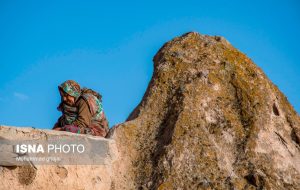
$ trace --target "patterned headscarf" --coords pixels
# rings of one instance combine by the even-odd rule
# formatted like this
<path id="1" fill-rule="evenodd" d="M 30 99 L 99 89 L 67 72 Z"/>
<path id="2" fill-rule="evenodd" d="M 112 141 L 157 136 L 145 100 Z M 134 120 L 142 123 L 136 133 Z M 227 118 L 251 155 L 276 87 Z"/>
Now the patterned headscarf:
<path id="1" fill-rule="evenodd" d="M 79 99 L 77 98 L 80 97 L 81 93 L 80 85 L 76 82 L 72 80 L 68 80 L 58 86 L 58 88 L 62 90 L 69 95 L 75 97 L 75 99 Z"/>

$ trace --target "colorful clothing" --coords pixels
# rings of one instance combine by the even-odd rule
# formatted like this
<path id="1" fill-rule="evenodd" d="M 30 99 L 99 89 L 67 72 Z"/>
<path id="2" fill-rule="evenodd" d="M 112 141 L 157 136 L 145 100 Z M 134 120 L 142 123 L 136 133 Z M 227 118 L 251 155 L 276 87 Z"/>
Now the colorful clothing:
<path id="1" fill-rule="evenodd" d="M 80 133 L 80 129 L 75 125 L 65 125 L 63 128 L 64 131 L 66 131 L 74 133 L 78 133 L 79 134 Z"/>
<path id="2" fill-rule="evenodd" d="M 61 126 L 68 125 L 72 124 L 76 119 L 78 114 L 78 108 L 75 106 L 71 106 L 66 104 L 62 102 L 57 109 L 62 112 L 63 116 L 63 117 L 60 122 L 61 122 Z"/>
<path id="3" fill-rule="evenodd" d="M 73 106 L 68 105 L 63 102 L 59 105 L 58 109 L 62 112 L 62 115 L 57 122 L 54 127 L 55 128 L 61 127 L 63 130 L 67 130 L 70 128 L 69 132 L 76 132 L 77 126 L 80 132 L 80 133 L 89 134 L 97 136 L 103 136 L 103 138 L 107 134 L 109 129 L 107 120 L 104 113 L 101 99 L 101 95 L 90 89 L 85 89 L 80 90 L 80 86 L 74 81 L 69 80 L 59 86 L 59 88 L 71 96 L 75 97 L 76 99 L 75 105 Z M 64 127 L 65 125 L 73 126 L 68 128 Z"/>
<path id="4" fill-rule="evenodd" d="M 77 100 L 81 94 L 80 85 L 74 81 L 72 80 L 68 80 L 58 86 L 58 88 L 62 90 L 66 93 L 73 97 Z"/>
<path id="5" fill-rule="evenodd" d="M 89 106 L 90 112 L 92 115 L 91 123 L 89 127 L 91 129 L 91 133 L 92 133 L 97 136 L 105 136 L 108 132 L 108 123 L 104 114 L 102 103 L 96 96 L 90 93 L 83 93 L 81 97 L 87 102 Z"/>
<path id="6" fill-rule="evenodd" d="M 89 106 L 91 112 L 93 116 L 93 120 L 97 120 L 101 119 L 103 110 L 102 104 L 99 99 L 95 96 L 91 94 L 85 93 L 86 94 L 82 94 L 82 96 L 87 102 Z"/>

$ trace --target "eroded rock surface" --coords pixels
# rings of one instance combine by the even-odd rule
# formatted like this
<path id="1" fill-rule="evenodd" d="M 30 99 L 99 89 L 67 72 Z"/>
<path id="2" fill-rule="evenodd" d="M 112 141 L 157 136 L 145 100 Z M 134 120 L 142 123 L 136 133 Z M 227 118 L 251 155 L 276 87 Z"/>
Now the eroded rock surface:
<path id="1" fill-rule="evenodd" d="M 154 58 L 154 74 L 142 101 L 129 117 L 127 122 L 115 127 L 111 137 L 116 141 L 123 158 L 126 162 L 125 173 L 119 173 L 123 181 L 114 181 L 119 185 L 117 189 L 249 189 L 300 189 L 300 150 L 299 137 L 300 119 L 287 99 L 256 65 L 245 55 L 236 49 L 222 37 L 205 36 L 193 32 L 174 39 L 163 46 Z"/>

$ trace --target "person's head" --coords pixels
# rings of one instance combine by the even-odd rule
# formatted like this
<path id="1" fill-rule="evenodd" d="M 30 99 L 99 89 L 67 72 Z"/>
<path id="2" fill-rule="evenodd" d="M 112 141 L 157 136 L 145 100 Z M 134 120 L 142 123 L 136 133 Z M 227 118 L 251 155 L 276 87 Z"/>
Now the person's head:
<path id="1" fill-rule="evenodd" d="M 66 81 L 60 85 L 58 87 L 62 100 L 63 101 L 67 104 L 70 105 L 74 105 L 76 101 L 79 97 L 81 93 L 80 85 L 76 82 L 72 80 L 68 80 Z"/>

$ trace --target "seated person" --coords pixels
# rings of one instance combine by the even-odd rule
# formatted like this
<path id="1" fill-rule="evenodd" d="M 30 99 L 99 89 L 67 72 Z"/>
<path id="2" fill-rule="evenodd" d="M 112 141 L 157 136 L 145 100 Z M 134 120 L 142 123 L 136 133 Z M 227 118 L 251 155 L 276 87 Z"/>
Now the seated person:
<path id="1" fill-rule="evenodd" d="M 83 134 L 88 134 L 96 136 L 100 136 L 105 137 L 109 129 L 107 120 L 103 110 L 102 103 L 102 98 L 100 94 L 90 89 L 85 88 L 81 89 L 79 84 L 72 80 L 68 80 L 58 86 L 61 97 L 61 102 L 59 106 L 58 105 L 58 110 L 62 112 L 62 116 L 58 120 L 54 126 L 52 130 L 66 131 Z"/>

